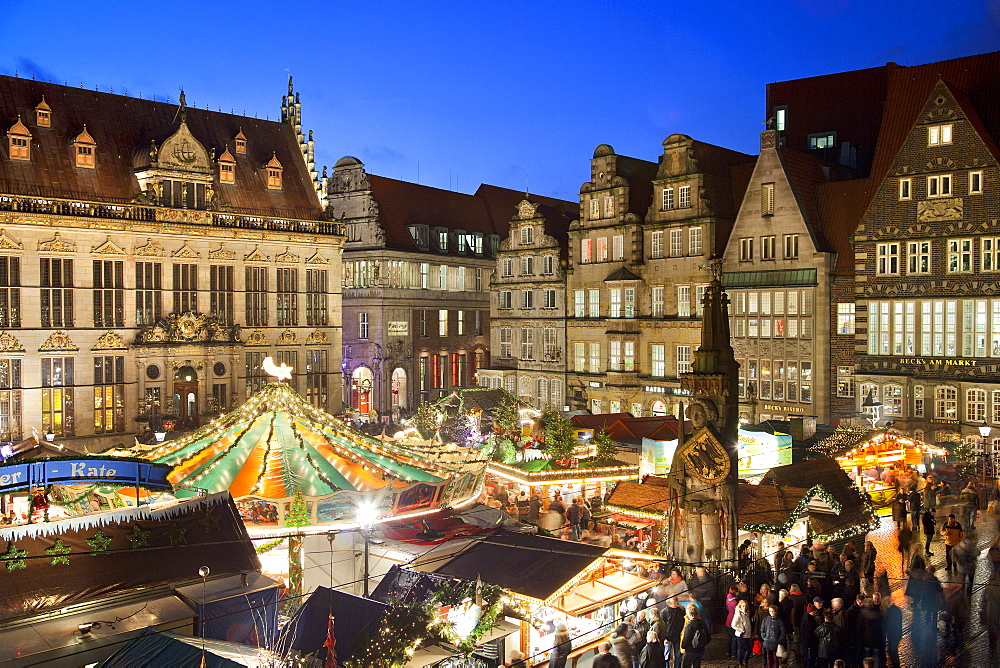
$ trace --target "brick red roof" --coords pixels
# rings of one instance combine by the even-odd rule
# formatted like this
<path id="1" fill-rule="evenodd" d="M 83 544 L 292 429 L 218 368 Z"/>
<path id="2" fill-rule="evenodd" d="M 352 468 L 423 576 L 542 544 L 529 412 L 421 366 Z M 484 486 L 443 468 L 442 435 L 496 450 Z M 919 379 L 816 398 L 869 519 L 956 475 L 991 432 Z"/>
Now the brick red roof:
<path id="1" fill-rule="evenodd" d="M 474 234 L 506 236 L 509 231 L 509 222 L 517 212 L 517 204 L 526 197 L 523 192 L 484 184 L 472 195 L 370 174 L 371 191 L 378 205 L 380 223 L 385 231 L 387 247 L 400 250 L 420 252 L 407 229 L 407 225 L 426 225 L 431 228 L 442 227 L 452 231 L 459 230 Z M 553 225 L 556 237 L 561 228 L 564 241 L 569 222 L 577 216 L 578 204 L 530 194 L 528 200 L 542 204 L 539 210 Z M 459 255 L 454 244 L 450 244 L 446 254 L 431 249 L 424 252 L 435 255 Z"/>
<path id="2" fill-rule="evenodd" d="M 20 117 L 31 133 L 31 161 L 9 160 L 6 141 L 0 141 L 0 192 L 127 203 L 140 190 L 134 172 L 134 156 L 148 154 L 152 140 L 160 142 L 176 130 L 178 105 L 0 75 L 0 129 L 5 133 Z M 194 136 L 207 149 L 221 155 L 241 130 L 247 138 L 247 154 L 236 154 L 236 184 L 215 186 L 216 194 L 242 213 L 283 216 L 306 219 L 323 219 L 323 213 L 291 125 L 189 107 L 186 111 L 187 125 Z M 71 146 L 85 125 L 97 144 L 95 169 L 77 168 Z M 282 189 L 267 189 L 263 167 L 274 155 L 283 166 Z M 35 109 L 44 97 L 51 110 L 51 127 L 37 127 Z"/>

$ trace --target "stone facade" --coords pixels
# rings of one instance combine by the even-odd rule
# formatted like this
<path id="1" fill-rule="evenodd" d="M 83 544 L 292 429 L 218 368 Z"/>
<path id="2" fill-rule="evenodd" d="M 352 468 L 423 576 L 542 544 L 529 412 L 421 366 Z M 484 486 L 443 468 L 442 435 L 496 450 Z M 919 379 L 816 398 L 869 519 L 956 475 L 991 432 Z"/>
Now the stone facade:
<path id="1" fill-rule="evenodd" d="M 731 310 L 733 345 L 740 368 L 740 417 L 754 424 L 769 419 L 801 417 L 824 422 L 830 419 L 829 362 L 830 322 L 824 306 L 830 302 L 834 255 L 819 243 L 817 222 L 801 204 L 814 196 L 805 175 L 814 169 L 821 172 L 817 159 L 777 145 L 775 130 L 768 130 L 761 134 L 761 152 L 726 249 L 724 284 L 733 303 Z"/>
<path id="2" fill-rule="evenodd" d="M 517 214 L 510 222 L 509 235 L 500 242 L 495 269 L 491 277 L 491 333 L 492 367 L 480 371 L 479 384 L 485 387 L 501 387 L 540 409 L 562 410 L 566 404 L 566 275 L 564 267 L 566 230 L 576 208 L 566 203 L 573 214 L 531 201 L 529 196 L 519 204 Z"/>
<path id="3" fill-rule="evenodd" d="M 689 370 L 700 332 L 702 297 L 708 283 L 707 260 L 720 251 L 732 222 L 753 157 L 699 142 L 684 135 L 672 135 L 663 142 L 663 153 L 658 164 L 616 155 L 611 147 L 603 144 L 596 149 L 591 165 L 592 179 L 581 188 L 581 218 L 570 231 L 570 272 L 567 289 L 567 370 L 571 389 L 569 405 L 599 413 L 629 412 L 635 416 L 674 414 L 685 391 L 681 388 L 679 374 Z"/>
<path id="4" fill-rule="evenodd" d="M 998 151 L 968 97 L 940 80 L 927 98 L 887 172 L 880 182 L 855 234 L 857 321 L 857 411 L 867 396 L 882 404 L 882 416 L 918 439 L 933 442 L 966 440 L 980 445 L 979 426 L 1000 427 L 1000 317 L 998 249 L 1000 207 Z"/>
<path id="5" fill-rule="evenodd" d="M 295 368 L 292 385 L 317 406 L 336 411 L 340 374 L 340 227 L 326 221 L 291 122 L 278 123 L 192 109 L 180 106 L 3 77 L 8 94 L 0 113 L 10 131 L 0 161 L 0 441 L 13 441 L 48 431 L 72 450 L 94 452 L 133 445 L 133 435 L 171 423 L 178 429 L 190 429 L 247 399 L 268 377 L 259 366 L 268 355 Z M 17 134 L 30 135 L 30 151 L 18 152 Z M 95 120 L 110 114 L 118 119 L 112 129 Z M 80 118 L 96 119 L 85 127 Z"/>

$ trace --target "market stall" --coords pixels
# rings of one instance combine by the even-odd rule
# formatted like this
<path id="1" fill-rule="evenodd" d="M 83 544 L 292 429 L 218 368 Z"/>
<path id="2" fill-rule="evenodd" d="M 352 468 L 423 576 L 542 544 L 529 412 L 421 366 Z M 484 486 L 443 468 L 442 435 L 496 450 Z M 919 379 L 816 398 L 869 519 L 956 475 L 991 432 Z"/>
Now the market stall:
<path id="1" fill-rule="evenodd" d="M 666 536 L 666 527 L 669 515 L 669 490 L 667 477 L 648 475 L 640 482 L 620 482 L 609 497 L 604 509 L 609 513 L 600 519 L 625 539 L 626 544 L 635 551 L 651 554 L 660 554 L 660 540 Z"/>
<path id="2" fill-rule="evenodd" d="M 605 639 L 619 621 L 645 604 L 656 582 L 639 574 L 635 563 L 614 550 L 527 534 L 499 531 L 481 540 L 471 541 L 466 548 L 449 556 L 443 563 L 432 553 L 411 565 L 415 569 L 470 581 L 478 580 L 501 587 L 520 609 L 521 629 L 518 649 L 528 655 L 530 666 L 545 662 L 553 646 L 556 623 L 565 623 L 576 649 L 597 643 Z"/>

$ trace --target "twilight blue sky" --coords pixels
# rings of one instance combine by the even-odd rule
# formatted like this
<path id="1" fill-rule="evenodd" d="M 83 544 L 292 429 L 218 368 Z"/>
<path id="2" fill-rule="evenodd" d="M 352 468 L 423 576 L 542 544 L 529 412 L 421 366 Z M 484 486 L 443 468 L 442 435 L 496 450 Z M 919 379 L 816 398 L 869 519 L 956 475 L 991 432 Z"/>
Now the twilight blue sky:
<path id="1" fill-rule="evenodd" d="M 792 0 L 722 2 L 547 0 L 497 2 L 414 0 L 242 1 L 8 2 L 0 14 L 0 71 L 135 95 L 175 101 L 182 85 L 190 105 L 276 118 L 289 69 L 302 96 L 304 127 L 315 129 L 318 165 L 332 165 L 341 155 L 355 155 L 374 173 L 415 181 L 438 187 L 471 192 L 482 182 L 539 193 L 574 200 L 589 174 L 589 160 L 596 145 L 610 142 L 619 153 L 656 161 L 664 138 L 674 133 L 753 153 L 763 125 L 765 83 L 880 65 L 889 60 L 910 65 L 1000 49 L 1000 0 Z"/>

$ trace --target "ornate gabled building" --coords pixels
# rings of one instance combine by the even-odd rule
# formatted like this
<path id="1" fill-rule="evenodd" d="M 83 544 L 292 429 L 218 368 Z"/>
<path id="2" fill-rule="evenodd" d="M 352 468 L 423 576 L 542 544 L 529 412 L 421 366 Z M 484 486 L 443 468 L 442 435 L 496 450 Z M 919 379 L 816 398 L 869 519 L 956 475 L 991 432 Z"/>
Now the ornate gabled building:
<path id="1" fill-rule="evenodd" d="M 327 183 L 328 215 L 344 224 L 348 240 L 345 245 L 343 295 L 345 333 L 343 341 L 344 403 L 351 412 L 368 416 L 374 411 L 384 417 L 412 413 L 420 404 L 477 384 L 479 370 L 490 365 L 490 277 L 495 267 L 498 245 L 508 232 L 507 223 L 525 194 L 482 184 L 475 194 L 469 195 L 369 174 L 358 159 L 346 156 L 338 161 Z"/>
<path id="2" fill-rule="evenodd" d="M 659 164 L 616 155 L 610 146 L 599 145 L 591 162 L 592 179 L 581 188 L 581 219 L 570 227 L 570 272 L 567 289 L 567 359 L 571 407 L 589 409 L 594 413 L 628 412 L 635 416 L 674 414 L 684 391 L 679 376 L 691 369 L 692 353 L 699 340 L 704 291 L 708 284 L 707 259 L 722 252 L 755 158 L 692 139 L 684 135 L 672 135 L 665 140 Z"/>
<path id="3" fill-rule="evenodd" d="M 479 385 L 486 387 L 502 388 L 540 409 L 562 410 L 566 404 L 566 286 L 567 232 L 569 225 L 578 215 L 577 204 L 525 195 L 510 222 L 508 235 L 500 241 L 495 267 L 491 277 L 491 349 L 493 353 L 491 366 L 479 371 Z"/>
<path id="4" fill-rule="evenodd" d="M 890 78 L 879 142 L 874 158 L 866 207 L 855 234 L 857 332 L 856 411 L 868 397 L 881 404 L 883 417 L 919 440 L 931 442 L 968 442 L 981 447 L 980 427 L 992 427 L 989 445 L 994 452 L 1000 445 L 1000 332 L 1000 245 L 1000 167 L 1000 113 L 995 102 L 1000 88 L 1000 52 L 894 70 Z"/>
<path id="5" fill-rule="evenodd" d="M 319 184 L 306 162 L 312 145 L 302 143 L 298 99 L 281 123 L 187 107 L 182 93 L 179 105 L 1 76 L 0 120 L 7 131 L 0 148 L 0 441 L 15 441 L 34 430 L 77 441 L 72 448 L 92 451 L 131 442 L 129 434 L 168 422 L 184 429 L 244 400 L 266 381 L 260 364 L 267 355 L 295 367 L 294 385 L 319 407 L 339 409 L 340 365 L 339 283 L 342 240 L 337 224 L 327 222 L 318 194 Z"/>
<path id="6" fill-rule="evenodd" d="M 837 180 L 855 176 L 854 170 L 779 144 L 777 130 L 761 132 L 761 150 L 725 251 L 725 284 L 733 305 L 731 311 L 733 344 L 740 367 L 739 388 L 741 417 L 750 422 L 801 417 L 813 425 L 831 420 L 831 321 L 827 305 L 832 302 L 833 285 L 839 269 L 850 273 L 851 252 L 849 235 L 853 227 L 842 223 L 835 213 L 843 208 L 836 200 L 840 190 L 827 191 Z"/>

